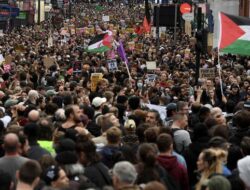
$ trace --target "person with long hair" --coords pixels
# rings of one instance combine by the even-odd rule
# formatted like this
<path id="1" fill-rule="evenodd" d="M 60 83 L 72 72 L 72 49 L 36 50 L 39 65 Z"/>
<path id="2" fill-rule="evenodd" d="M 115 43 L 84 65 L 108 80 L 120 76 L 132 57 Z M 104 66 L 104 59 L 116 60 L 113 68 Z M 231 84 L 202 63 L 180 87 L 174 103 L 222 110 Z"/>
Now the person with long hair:
<path id="1" fill-rule="evenodd" d="M 140 145 L 138 150 L 137 155 L 139 162 L 136 166 L 136 167 L 138 174 L 136 182 L 138 184 L 146 184 L 152 181 L 156 181 L 160 182 L 166 186 L 168 190 L 174 189 L 176 190 L 177 186 L 162 166 L 159 165 L 157 161 L 157 147 L 156 147 L 152 144 L 148 143 L 144 143 Z"/>
<path id="2" fill-rule="evenodd" d="M 111 185 L 112 181 L 108 171 L 108 169 L 101 161 L 100 157 L 96 151 L 96 147 L 93 141 L 89 140 L 86 136 L 79 136 L 77 140 L 76 146 L 76 150 L 78 157 L 78 161 L 85 167 L 84 174 L 88 179 L 98 187 L 101 188 L 107 185 Z"/>
<path id="3" fill-rule="evenodd" d="M 223 162 L 225 162 L 227 158 L 227 155 L 225 151 L 221 149 L 216 149 L 210 148 L 202 151 L 199 156 L 197 163 L 197 169 L 200 174 L 200 179 L 195 188 L 197 190 L 201 190 L 202 186 L 203 183 L 212 176 L 216 174 L 222 174 L 223 172 Z"/>

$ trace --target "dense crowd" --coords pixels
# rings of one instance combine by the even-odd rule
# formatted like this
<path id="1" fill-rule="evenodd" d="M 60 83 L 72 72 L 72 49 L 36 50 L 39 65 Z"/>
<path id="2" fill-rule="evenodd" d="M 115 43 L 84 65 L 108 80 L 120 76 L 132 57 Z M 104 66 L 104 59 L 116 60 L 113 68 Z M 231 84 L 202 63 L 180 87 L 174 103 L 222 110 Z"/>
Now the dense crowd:
<path id="1" fill-rule="evenodd" d="M 158 47 L 156 36 L 152 33 L 144 33 L 141 27 L 144 14 L 144 6 L 140 4 L 130 6 L 116 2 L 99 4 L 77 3 L 73 5 L 70 19 L 65 18 L 62 23 L 56 22 L 53 17 L 41 23 L 41 25 L 25 26 L 6 33 L 0 39 L 1 66 L 0 71 L 0 190 L 49 190 L 53 189 L 68 190 L 102 189 L 127 190 L 192 190 L 250 190 L 250 70 L 250 58 L 227 54 L 219 57 L 215 49 L 201 56 L 201 69 L 213 69 L 214 75 L 208 78 L 201 75 L 197 84 L 196 82 L 195 45 L 192 38 L 184 33 L 183 29 L 178 29 L 176 45 L 174 45 L 173 31 L 167 30 L 161 33 Z M 112 46 L 109 51 L 101 53 L 91 53 L 86 51 L 91 38 L 108 30 L 112 32 Z M 128 60 L 126 64 L 116 51 L 118 41 L 122 41 Z M 107 63 L 111 60 L 117 64 L 117 68 L 110 68 Z M 92 75 L 97 73 L 102 73 L 96 82 Z M 155 68 L 149 67 L 148 61 L 155 62 Z M 104 15 L 109 15 L 109 21 L 103 22 Z M 217 70 L 221 68 L 221 77 Z"/>

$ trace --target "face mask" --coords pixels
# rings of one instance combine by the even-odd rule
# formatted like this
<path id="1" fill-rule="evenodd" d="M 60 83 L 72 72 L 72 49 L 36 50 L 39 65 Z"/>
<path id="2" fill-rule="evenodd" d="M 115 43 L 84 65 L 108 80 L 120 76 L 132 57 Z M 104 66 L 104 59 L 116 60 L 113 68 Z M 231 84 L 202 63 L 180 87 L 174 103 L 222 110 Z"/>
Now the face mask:
<path id="1" fill-rule="evenodd" d="M 143 86 L 143 84 L 141 83 L 137 83 L 137 86 L 140 90 Z"/>

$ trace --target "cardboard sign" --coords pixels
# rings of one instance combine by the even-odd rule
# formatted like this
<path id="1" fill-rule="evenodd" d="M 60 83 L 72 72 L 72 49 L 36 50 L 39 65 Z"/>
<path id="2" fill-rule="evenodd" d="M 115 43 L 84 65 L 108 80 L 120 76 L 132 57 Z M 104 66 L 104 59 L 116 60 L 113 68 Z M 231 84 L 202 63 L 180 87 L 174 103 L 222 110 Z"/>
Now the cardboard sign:
<path id="1" fill-rule="evenodd" d="M 147 61 L 146 64 L 147 69 L 150 70 L 155 70 L 156 68 L 156 62 L 154 61 Z"/>
<path id="2" fill-rule="evenodd" d="M 49 68 L 54 64 L 55 60 L 55 59 L 50 57 L 46 57 L 43 59 L 44 65 L 47 69 Z"/>
<path id="3" fill-rule="evenodd" d="M 103 16 L 102 19 L 104 22 L 109 22 L 110 21 L 110 17 L 108 16 Z"/>
<path id="4" fill-rule="evenodd" d="M 91 91 L 94 92 L 96 91 L 97 83 L 103 78 L 103 74 L 101 73 L 92 73 L 91 76 Z"/>
<path id="5" fill-rule="evenodd" d="M 107 60 L 108 68 L 110 72 L 114 72 L 114 71 L 118 70 L 117 63 L 118 62 L 114 59 L 110 60 Z"/>
<path id="6" fill-rule="evenodd" d="M 11 64 L 12 60 L 13 59 L 11 55 L 7 55 L 6 57 L 5 55 L 5 64 Z"/>
<path id="7" fill-rule="evenodd" d="M 213 68 L 200 68 L 200 78 L 213 79 L 214 79 L 216 75 L 215 74 L 215 69 Z"/>

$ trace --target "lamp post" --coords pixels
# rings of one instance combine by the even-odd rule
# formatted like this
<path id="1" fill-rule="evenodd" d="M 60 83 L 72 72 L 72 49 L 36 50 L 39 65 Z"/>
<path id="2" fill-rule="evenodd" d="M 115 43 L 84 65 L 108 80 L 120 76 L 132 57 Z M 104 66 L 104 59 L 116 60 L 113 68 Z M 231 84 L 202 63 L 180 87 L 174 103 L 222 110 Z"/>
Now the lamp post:
<path id="1" fill-rule="evenodd" d="M 201 7 L 198 7 L 197 21 L 197 25 L 196 40 L 196 68 L 195 81 L 197 86 L 198 84 L 199 75 L 200 63 L 200 57 L 202 49 L 202 37 L 201 28 L 202 30 L 201 22 L 202 12 Z"/>
<path id="2" fill-rule="evenodd" d="M 157 40 L 156 41 L 157 50 L 159 50 L 160 42 L 159 31 L 159 27 L 160 21 L 159 23 L 160 15 L 160 7 L 159 0 L 157 0 L 156 13 L 156 36 Z"/>
<path id="3" fill-rule="evenodd" d="M 177 22 L 177 7 L 178 9 L 177 4 L 178 3 L 177 0 L 172 1 L 174 2 L 175 6 L 175 14 L 174 27 L 174 45 L 176 45 L 176 36 Z"/>
<path id="4" fill-rule="evenodd" d="M 41 5 L 41 0 L 38 0 L 38 15 L 37 22 L 39 26 L 40 24 L 40 19 Z"/>

